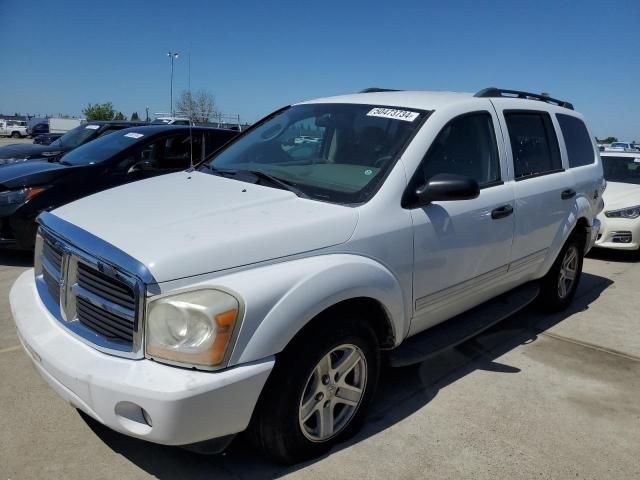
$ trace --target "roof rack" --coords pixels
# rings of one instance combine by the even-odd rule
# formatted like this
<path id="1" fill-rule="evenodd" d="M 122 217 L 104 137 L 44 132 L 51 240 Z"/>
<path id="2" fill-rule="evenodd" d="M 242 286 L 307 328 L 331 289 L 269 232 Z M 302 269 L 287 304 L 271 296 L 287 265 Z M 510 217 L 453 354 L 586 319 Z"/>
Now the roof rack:
<path id="1" fill-rule="evenodd" d="M 370 87 L 362 90 L 357 93 L 367 93 L 386 92 L 400 91 L 402 90 L 395 89 L 391 89 L 374 87 Z"/>
<path id="2" fill-rule="evenodd" d="M 473 97 L 488 98 L 502 97 L 509 98 L 533 99 L 557 105 L 558 106 L 573 110 L 574 108 L 572 104 L 565 101 L 552 98 L 547 94 L 544 93 L 540 94 L 533 93 L 514 90 L 501 89 L 492 87 L 478 91 Z"/>

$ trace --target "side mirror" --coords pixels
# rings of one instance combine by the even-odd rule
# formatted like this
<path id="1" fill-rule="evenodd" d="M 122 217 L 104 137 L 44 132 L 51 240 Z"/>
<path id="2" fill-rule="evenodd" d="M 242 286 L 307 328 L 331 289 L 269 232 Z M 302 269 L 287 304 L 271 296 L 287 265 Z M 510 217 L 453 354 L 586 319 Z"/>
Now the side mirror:
<path id="1" fill-rule="evenodd" d="M 127 173 L 133 173 L 141 171 L 148 171 L 155 170 L 156 168 L 155 162 L 154 162 L 150 160 L 141 160 L 130 167 Z"/>
<path id="2" fill-rule="evenodd" d="M 403 199 L 403 207 L 410 208 L 414 208 L 426 205 L 431 202 L 436 201 L 452 201 L 473 199 L 479 197 L 480 189 L 478 183 L 473 179 L 469 177 L 459 175 L 443 173 L 434 176 L 425 184 L 419 187 Z"/>

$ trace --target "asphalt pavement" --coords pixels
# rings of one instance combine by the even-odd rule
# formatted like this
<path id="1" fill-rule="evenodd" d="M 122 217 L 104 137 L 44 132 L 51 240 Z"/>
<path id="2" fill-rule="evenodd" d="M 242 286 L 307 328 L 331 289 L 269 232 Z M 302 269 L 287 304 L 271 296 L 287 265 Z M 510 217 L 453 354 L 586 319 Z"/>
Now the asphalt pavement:
<path id="1" fill-rule="evenodd" d="M 79 414 L 52 391 L 37 374 L 17 340 L 7 298 L 12 281 L 31 264 L 31 256 L 6 253 L 0 255 L 0 425 L 0 480 L 7 479 L 206 479 L 302 478 L 309 479 L 440 479 L 542 479 L 639 479 L 640 473 L 640 322 L 638 294 L 640 270 L 639 257 L 598 252 L 586 261 L 578 295 L 568 311 L 547 317 L 528 308 L 483 334 L 417 366 L 384 371 L 379 392 L 364 430 L 348 443 L 339 446 L 321 459 L 286 468 L 267 462 L 240 436 L 225 455 L 203 456 L 175 448 L 154 445 L 118 434 Z"/>

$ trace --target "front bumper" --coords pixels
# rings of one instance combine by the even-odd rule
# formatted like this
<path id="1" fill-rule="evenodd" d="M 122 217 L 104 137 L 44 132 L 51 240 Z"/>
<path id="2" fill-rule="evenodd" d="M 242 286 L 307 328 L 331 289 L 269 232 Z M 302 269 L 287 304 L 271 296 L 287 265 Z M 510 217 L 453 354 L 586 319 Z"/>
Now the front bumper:
<path id="1" fill-rule="evenodd" d="M 596 247 L 621 250 L 636 250 L 640 249 L 640 218 L 633 219 L 617 218 L 608 218 L 603 214 L 598 217 L 602 223 L 599 236 L 595 244 Z M 630 240 L 627 242 L 618 241 L 622 238 L 628 238 L 630 233 Z"/>
<path id="2" fill-rule="evenodd" d="M 131 360 L 113 356 L 100 352 L 71 336 L 48 311 L 41 301 L 36 288 L 33 270 L 28 270 L 19 277 L 11 289 L 10 298 L 12 312 L 21 341 L 39 373 L 62 398 L 99 422 L 121 433 L 153 442 L 168 445 L 189 445 L 217 438 L 228 437 L 246 429 L 261 391 L 274 365 L 274 357 L 216 372 L 206 372 L 168 366 L 149 360 Z"/>

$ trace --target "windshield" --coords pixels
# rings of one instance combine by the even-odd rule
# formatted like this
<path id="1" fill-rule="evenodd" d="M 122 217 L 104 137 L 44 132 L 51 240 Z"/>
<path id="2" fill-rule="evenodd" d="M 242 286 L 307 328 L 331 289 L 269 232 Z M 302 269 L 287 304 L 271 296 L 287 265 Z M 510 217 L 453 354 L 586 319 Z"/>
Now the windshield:
<path id="1" fill-rule="evenodd" d="M 61 159 L 61 163 L 67 165 L 89 165 L 101 163 L 110 159 L 116 154 L 137 143 L 143 139 L 145 135 L 141 133 L 129 131 L 128 129 L 115 132 L 97 139 L 79 147 L 64 155 Z"/>
<path id="2" fill-rule="evenodd" d="M 398 156 L 427 115 L 425 111 L 412 109 L 355 104 L 306 104 L 294 106 L 276 115 L 239 138 L 200 167 L 201 171 L 216 173 L 215 170 L 258 171 L 284 181 L 295 187 L 310 198 L 339 203 L 360 203 L 368 200 L 382 182 Z"/>
<path id="3" fill-rule="evenodd" d="M 58 139 L 50 144 L 51 147 L 67 150 L 73 149 L 84 143 L 94 136 L 100 127 L 99 125 L 91 124 L 87 125 L 81 125 L 67 132 Z"/>
<path id="4" fill-rule="evenodd" d="M 150 122 L 151 125 L 160 125 L 169 124 L 171 121 L 171 119 L 163 118 L 157 118 Z"/>
<path id="5" fill-rule="evenodd" d="M 640 184 L 640 157 L 621 157 L 601 156 L 602 160 L 605 179 L 610 182 L 618 182 L 636 184 Z"/>

